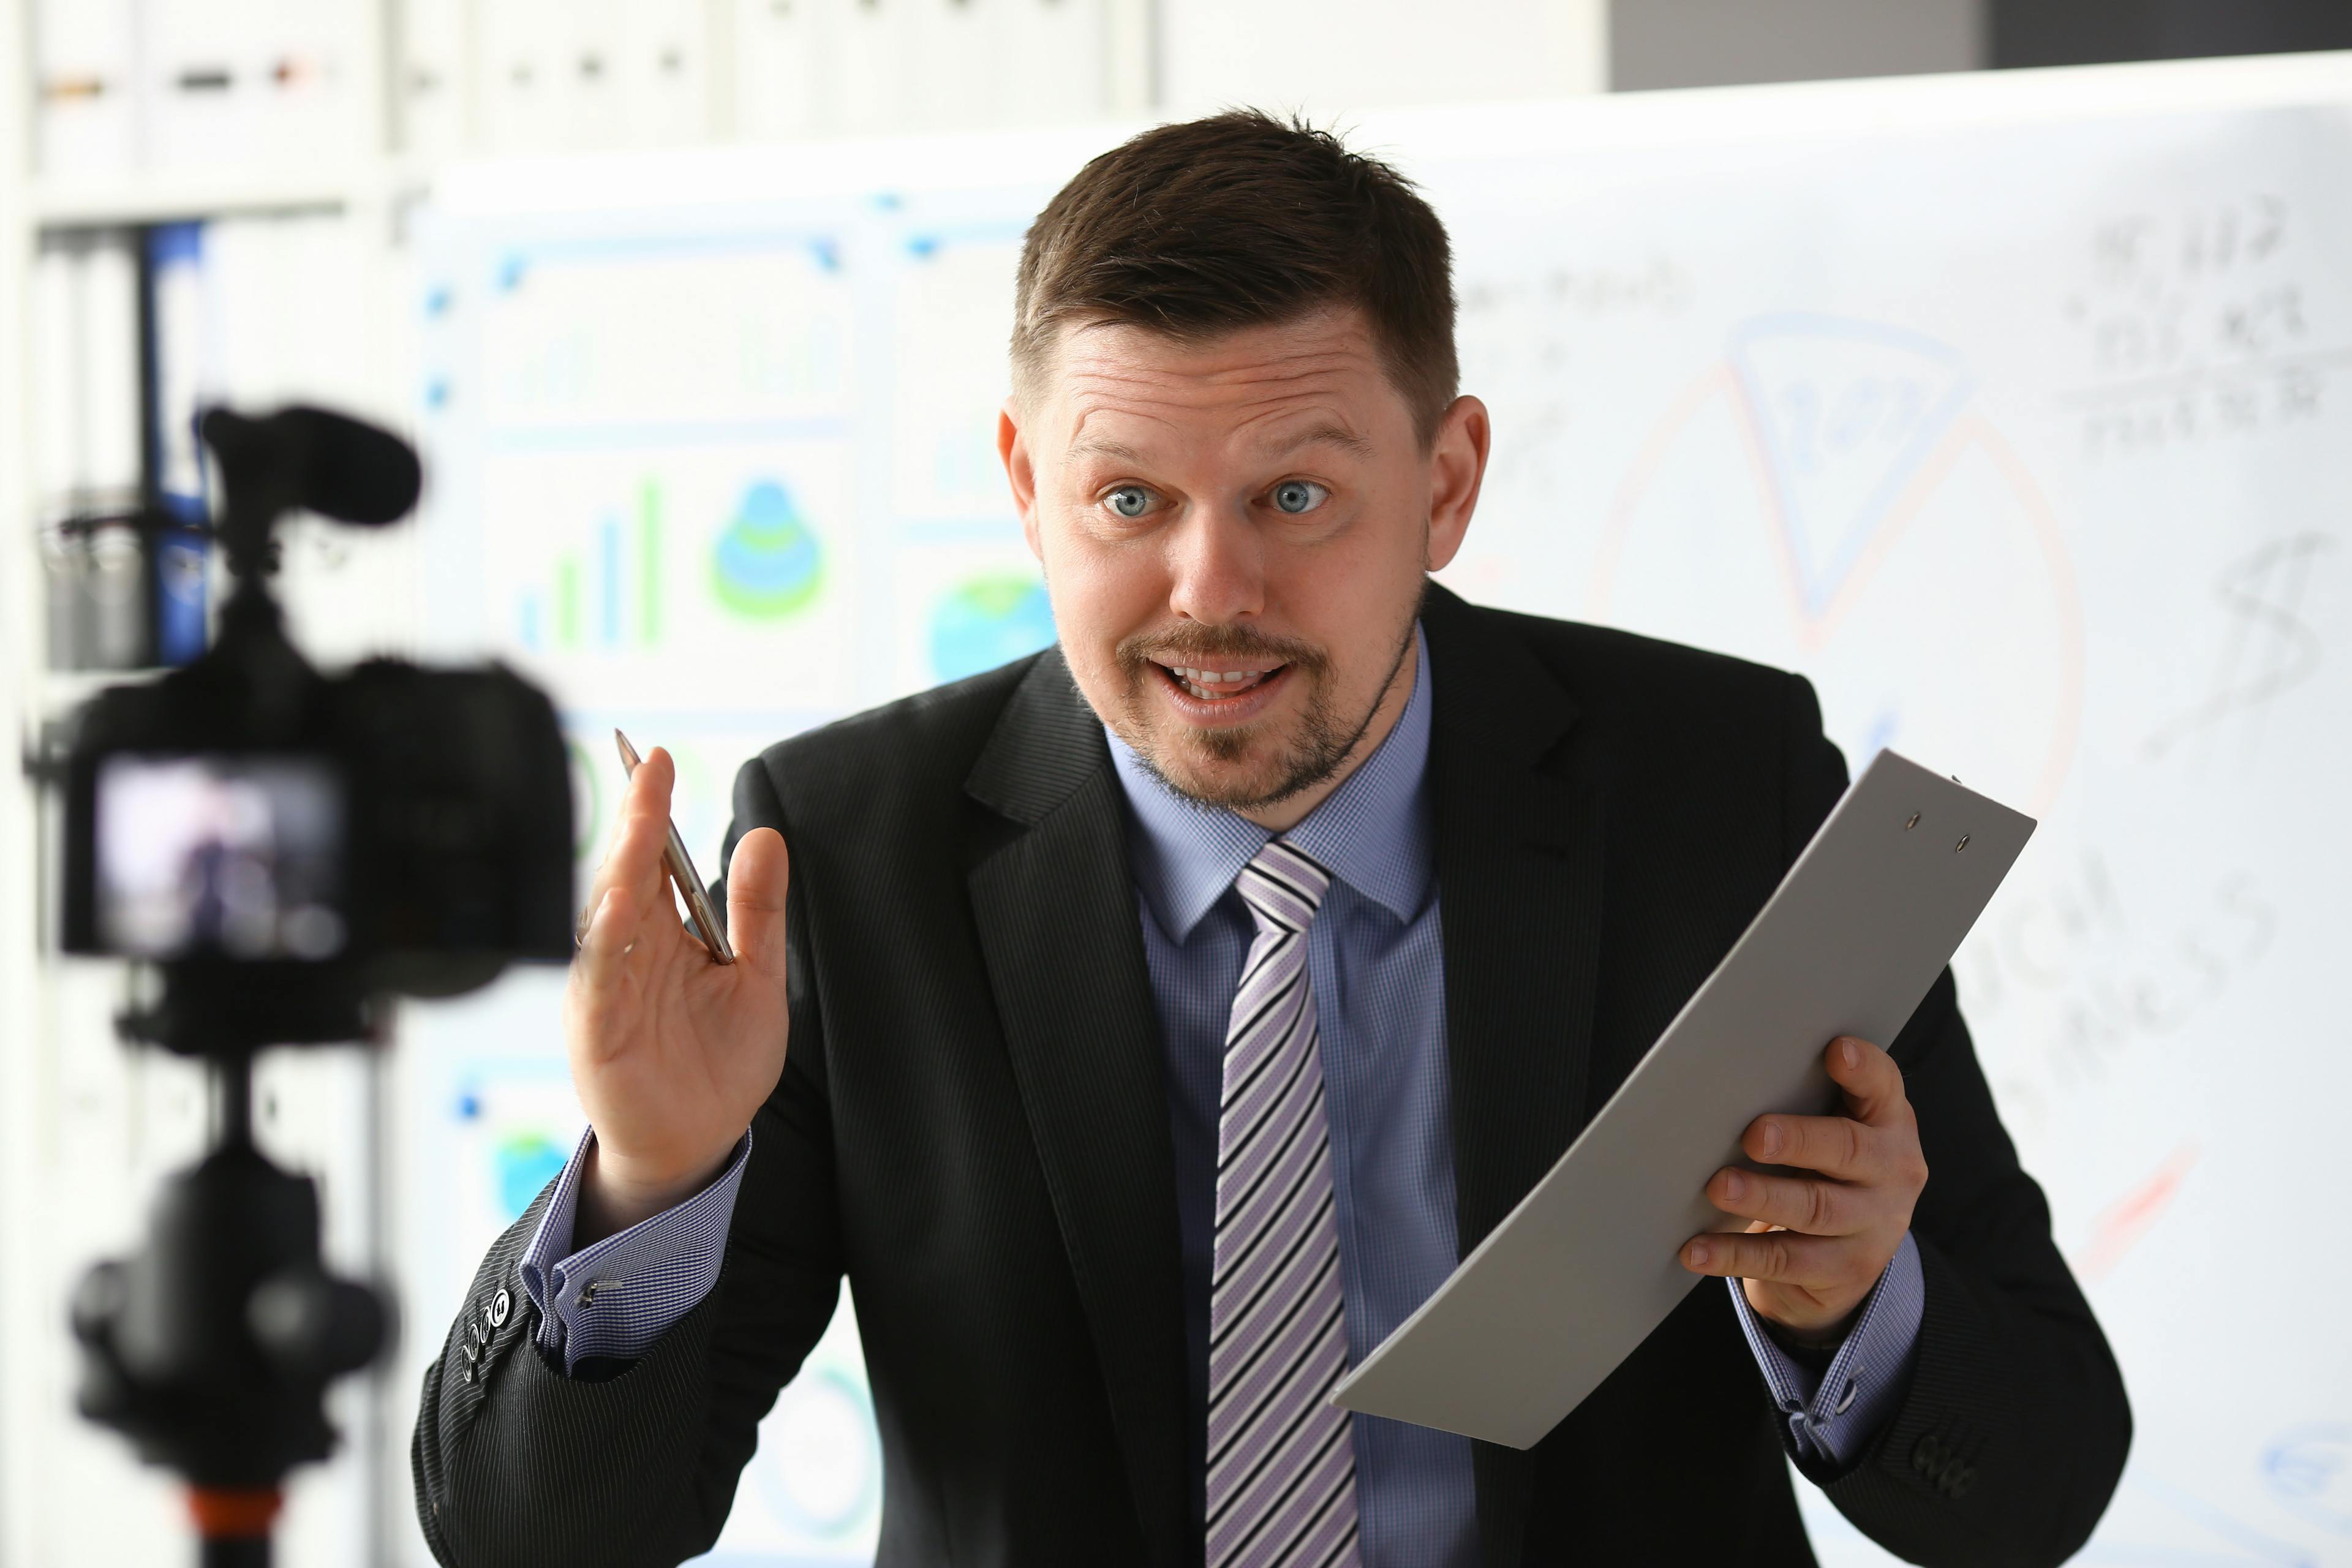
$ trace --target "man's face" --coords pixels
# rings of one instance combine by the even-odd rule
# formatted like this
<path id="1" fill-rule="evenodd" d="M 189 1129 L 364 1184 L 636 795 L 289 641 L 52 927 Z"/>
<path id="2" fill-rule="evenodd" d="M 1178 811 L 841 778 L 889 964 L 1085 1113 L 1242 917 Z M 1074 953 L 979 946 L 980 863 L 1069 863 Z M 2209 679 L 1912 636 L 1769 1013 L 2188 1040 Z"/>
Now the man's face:
<path id="1" fill-rule="evenodd" d="M 1384 735 L 1410 690 L 1412 629 L 1426 573 L 1451 560 L 1468 521 L 1486 450 L 1486 411 L 1472 398 L 1458 399 L 1425 447 L 1404 399 L 1385 375 L 1368 326 L 1355 310 L 1333 310 L 1189 344 L 1130 325 L 1066 329 L 1026 397 L 1005 405 L 999 438 L 1031 547 L 1044 566 L 1062 647 L 1078 684 L 1097 715 L 1181 793 L 1284 826 L 1302 816 Z"/>

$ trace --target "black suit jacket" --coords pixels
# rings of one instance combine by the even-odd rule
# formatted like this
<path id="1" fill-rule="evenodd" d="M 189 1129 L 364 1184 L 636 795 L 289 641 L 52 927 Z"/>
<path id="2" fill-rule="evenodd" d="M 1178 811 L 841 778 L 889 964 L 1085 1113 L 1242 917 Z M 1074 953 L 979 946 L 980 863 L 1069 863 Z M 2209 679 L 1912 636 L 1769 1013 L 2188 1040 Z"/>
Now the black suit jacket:
<path id="1" fill-rule="evenodd" d="M 885 1455 L 884 1564 L 1198 1563 L 1202 1545 L 1189 1516 L 1178 1240 L 1161 1052 L 1129 871 L 1121 795 L 1099 724 L 1052 651 L 775 745 L 740 773 L 730 841 L 757 824 L 779 827 L 791 844 L 792 1043 L 781 1082 L 761 1112 L 719 1285 L 642 1360 L 604 1379 L 564 1377 L 530 1347 L 536 1320 L 515 1270 L 544 1196 L 492 1248 L 424 1391 L 413 1453 L 421 1520 L 443 1563 L 487 1565 L 675 1563 L 716 1538 L 761 1416 L 826 1325 L 845 1274 L 864 1342 Z M 1806 682 L 1789 675 L 1619 633 L 1476 608 L 1433 587 L 1424 612 L 1435 696 L 1431 749 L 1460 1247 L 1470 1249 L 1545 1172 L 1755 914 L 1846 783 Z M 2084 1541 L 2121 1471 L 2130 1423 L 2116 1365 L 2050 1237 L 2045 1205 L 1999 1122 L 1946 975 L 1895 1041 L 1932 1173 L 1915 1218 L 1927 1294 L 1915 1370 L 1899 1410 L 1829 1495 L 1870 1536 L 1922 1563 L 2056 1563 Z M 1479 1531 L 1486 1563 L 1810 1563 L 1783 1459 L 1783 1434 L 1721 1284 L 1705 1282 L 1584 1405 L 1530 1452 L 1475 1446 Z"/>

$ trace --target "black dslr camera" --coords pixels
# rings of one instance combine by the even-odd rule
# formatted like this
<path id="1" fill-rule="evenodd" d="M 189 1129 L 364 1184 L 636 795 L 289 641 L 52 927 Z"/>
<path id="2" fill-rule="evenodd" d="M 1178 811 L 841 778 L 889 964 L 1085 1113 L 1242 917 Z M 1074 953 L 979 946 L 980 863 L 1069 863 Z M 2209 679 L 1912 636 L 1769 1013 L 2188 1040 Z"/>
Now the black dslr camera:
<path id="1" fill-rule="evenodd" d="M 567 960 L 572 951 L 571 786 L 561 730 L 548 698 L 504 668 L 434 669 L 378 658 L 330 679 L 289 642 L 266 582 L 276 564 L 275 522 L 298 508 L 358 525 L 388 525 L 411 510 L 420 488 L 417 458 L 397 437 L 324 410 L 295 407 L 259 419 L 210 410 L 199 426 L 217 466 L 222 503 L 210 531 L 234 581 L 209 651 L 153 683 L 109 689 L 76 715 L 64 759 L 63 946 L 153 964 L 161 986 L 117 1021 L 125 1037 L 206 1059 L 217 1081 L 217 1145 L 161 1194 L 142 1253 L 94 1268 L 75 1299 L 72 1323 L 84 1349 L 83 1414 L 128 1434 L 145 1456 L 187 1479 L 207 1563 L 266 1563 L 278 1487 L 293 1465 L 325 1458 L 335 1440 L 320 1405 L 328 1382 L 373 1360 L 388 1338 L 388 1310 L 372 1289 L 323 1272 L 313 1184 L 270 1164 L 250 1139 L 250 1058 L 260 1047 L 374 1039 L 387 994 L 448 995 L 484 984 L 512 959 Z"/>

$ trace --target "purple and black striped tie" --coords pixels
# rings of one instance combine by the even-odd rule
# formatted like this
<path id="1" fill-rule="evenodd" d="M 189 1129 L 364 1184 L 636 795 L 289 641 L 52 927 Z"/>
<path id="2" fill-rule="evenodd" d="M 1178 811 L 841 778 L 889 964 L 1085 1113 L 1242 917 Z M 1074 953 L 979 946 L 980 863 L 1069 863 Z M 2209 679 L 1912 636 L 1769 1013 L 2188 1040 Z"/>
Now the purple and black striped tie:
<path id="1" fill-rule="evenodd" d="M 1359 1562 L 1350 1416 L 1327 1401 L 1346 1363 L 1346 1342 L 1316 1007 L 1307 972 L 1307 930 L 1329 886 L 1329 872 L 1298 850 L 1278 840 L 1265 846 L 1235 882 L 1257 925 L 1229 1020 L 1223 1067 L 1212 1289 L 1207 1447 L 1207 1568 L 1316 1568 Z"/>

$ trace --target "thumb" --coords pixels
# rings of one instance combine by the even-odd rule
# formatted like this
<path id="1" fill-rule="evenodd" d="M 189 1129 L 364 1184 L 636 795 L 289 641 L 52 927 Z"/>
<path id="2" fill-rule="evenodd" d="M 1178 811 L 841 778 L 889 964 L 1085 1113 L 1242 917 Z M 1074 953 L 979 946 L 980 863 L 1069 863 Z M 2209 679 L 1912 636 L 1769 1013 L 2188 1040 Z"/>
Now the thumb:
<path id="1" fill-rule="evenodd" d="M 751 829 L 739 840 L 729 866 L 727 891 L 729 937 L 739 959 L 782 984 L 786 969 L 786 898 L 789 882 L 789 858 L 784 839 L 774 828 L 763 826 Z"/>

